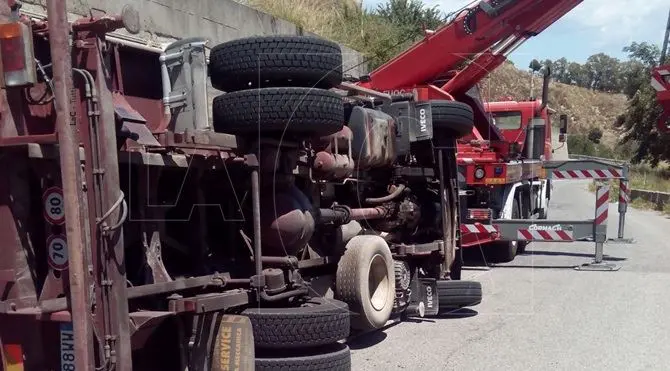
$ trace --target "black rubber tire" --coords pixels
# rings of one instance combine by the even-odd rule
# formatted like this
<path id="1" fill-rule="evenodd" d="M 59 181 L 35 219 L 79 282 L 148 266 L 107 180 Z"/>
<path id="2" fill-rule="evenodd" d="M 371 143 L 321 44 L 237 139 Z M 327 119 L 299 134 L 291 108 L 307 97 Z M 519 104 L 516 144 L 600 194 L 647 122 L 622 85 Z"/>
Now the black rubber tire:
<path id="1" fill-rule="evenodd" d="M 513 261 L 516 256 L 520 251 L 520 245 L 522 251 L 526 245 L 525 241 L 496 241 L 487 246 L 487 257 L 495 263 L 505 263 Z M 512 219 L 521 219 L 521 212 L 519 202 L 517 197 L 513 198 Z"/>
<path id="2" fill-rule="evenodd" d="M 471 133 L 474 126 L 474 116 L 472 108 L 467 104 L 461 102 L 451 101 L 431 101 L 431 110 L 434 129 L 439 132 L 440 131 L 448 130 L 453 137 L 460 138 Z"/>
<path id="3" fill-rule="evenodd" d="M 298 356 L 288 357 L 284 353 L 279 357 L 272 356 L 268 357 L 256 356 L 255 369 L 258 371 L 285 371 L 289 370 L 302 371 L 347 371 L 351 370 L 351 355 L 349 347 L 343 344 L 336 344 L 325 348 L 319 348 L 309 352 L 302 351 Z"/>
<path id="4" fill-rule="evenodd" d="M 241 91 L 217 96 L 213 102 L 213 122 L 215 131 L 238 135 L 258 135 L 258 129 L 263 134 L 281 135 L 283 133 L 305 135 L 329 135 L 341 130 L 344 125 L 344 110 L 342 98 L 332 91 L 304 88 L 266 88 L 261 89 Z"/>
<path id="5" fill-rule="evenodd" d="M 350 329 L 350 316 L 347 304 L 337 300 L 324 298 L 311 298 L 303 307 L 285 308 L 248 308 L 242 314 L 248 316 L 252 323 L 254 334 L 254 341 L 256 348 L 269 349 L 292 349 L 310 347 L 314 347 L 331 344 L 348 337 Z"/>
<path id="6" fill-rule="evenodd" d="M 313 87 L 327 89 L 339 85 L 342 80 L 342 51 L 338 44 L 327 40 L 308 36 L 267 36 L 265 37 L 252 37 L 235 40 L 217 45 L 212 48 L 210 55 L 209 72 L 213 87 L 217 89 L 229 92 L 248 89 L 268 87 L 291 86 Z"/>
<path id="7" fill-rule="evenodd" d="M 437 290 L 440 310 L 451 310 L 459 308 L 470 307 L 480 304 L 482 300 L 482 287 L 480 282 L 473 281 L 451 280 L 437 280 Z"/>

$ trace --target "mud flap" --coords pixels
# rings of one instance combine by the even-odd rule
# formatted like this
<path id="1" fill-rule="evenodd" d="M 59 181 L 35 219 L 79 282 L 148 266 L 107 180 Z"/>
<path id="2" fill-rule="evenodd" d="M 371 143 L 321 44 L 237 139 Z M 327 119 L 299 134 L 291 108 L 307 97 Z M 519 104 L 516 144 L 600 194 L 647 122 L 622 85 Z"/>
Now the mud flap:
<path id="1" fill-rule="evenodd" d="M 213 362 L 212 366 L 212 370 L 254 371 L 255 367 L 255 360 L 254 341 L 252 324 L 248 317 L 236 315 L 223 315 L 220 322 L 218 334 L 213 351 L 217 353 L 212 355 Z"/>
<path id="2" fill-rule="evenodd" d="M 419 306 L 418 305 L 423 302 L 423 307 L 425 311 L 424 316 L 436 316 L 439 312 L 439 302 L 437 294 L 437 284 L 435 279 L 425 278 L 413 280 L 412 287 L 412 297 L 409 305 Z M 414 293 L 418 293 L 418 295 L 414 295 Z"/>

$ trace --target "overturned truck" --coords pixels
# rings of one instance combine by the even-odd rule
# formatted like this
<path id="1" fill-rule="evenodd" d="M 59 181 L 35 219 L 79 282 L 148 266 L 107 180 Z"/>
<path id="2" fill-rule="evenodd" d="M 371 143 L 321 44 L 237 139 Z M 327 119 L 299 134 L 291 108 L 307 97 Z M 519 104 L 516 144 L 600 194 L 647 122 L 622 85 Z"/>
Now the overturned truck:
<path id="1" fill-rule="evenodd" d="M 138 14 L 126 7 L 122 16 L 79 19 L 68 24 L 64 2 L 48 1 L 48 17 L 27 16 L 12 0 L 0 26 L 3 87 L 0 97 L 0 239 L 0 281 L 4 288 L 0 303 L 0 338 L 4 368 L 83 370 L 89 369 L 154 370 L 350 369 L 350 353 L 343 341 L 353 332 L 381 329 L 391 317 L 435 315 L 442 311 L 481 303 L 480 283 L 460 281 L 458 193 L 455 141 L 472 130 L 472 111 L 462 104 L 444 101 L 417 102 L 414 95 L 387 95 L 342 81 L 342 55 L 337 44 L 312 37 L 280 36 L 241 39 L 214 46 L 206 60 L 206 39 L 184 39 L 158 51 L 108 33 L 123 27 L 132 33 L 138 31 Z M 207 98 L 207 82 L 223 92 L 210 103 Z M 461 117 L 452 124 L 454 111 Z"/>

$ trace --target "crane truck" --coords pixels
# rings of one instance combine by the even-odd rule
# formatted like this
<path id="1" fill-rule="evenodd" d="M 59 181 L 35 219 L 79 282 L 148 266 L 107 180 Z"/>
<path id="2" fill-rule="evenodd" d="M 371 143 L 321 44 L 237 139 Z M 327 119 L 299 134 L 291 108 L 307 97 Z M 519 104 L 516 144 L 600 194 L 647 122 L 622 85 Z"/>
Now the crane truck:
<path id="1" fill-rule="evenodd" d="M 458 176 L 466 144 L 475 152 L 499 152 L 508 145 L 475 91 L 475 84 L 504 59 L 504 55 L 578 5 L 579 1 L 496 0 L 473 2 L 448 23 L 388 63 L 358 81 L 343 82 L 341 52 L 337 44 L 313 37 L 291 36 L 250 37 L 219 44 L 206 53 L 207 40 L 189 37 L 157 50 L 115 30 L 139 31 L 139 14 L 127 6 L 120 16 L 87 17 L 68 22 L 64 1 L 47 1 L 47 16 L 21 12 L 20 2 L 0 2 L 0 51 L 2 62 L 0 141 L 0 235 L 6 243 L 1 249 L 0 339 L 4 369 L 121 370 L 199 370 L 350 369 L 350 352 L 341 341 L 353 331 L 377 330 L 393 316 L 437 315 L 441 310 L 476 305 L 482 301 L 481 283 L 460 280 L 463 209 L 474 193 L 470 184 L 459 184 Z M 517 162 L 497 160 L 507 178 Z M 207 85 L 223 92 L 208 105 Z M 510 186 L 534 187 L 532 178 L 515 182 Z M 473 56 L 459 72 L 461 56 L 454 51 Z"/>
<path id="2" fill-rule="evenodd" d="M 371 73 L 362 84 L 366 87 L 393 93 L 413 92 L 419 100 L 444 100 L 462 102 L 474 111 L 474 129 L 456 142 L 460 187 L 459 196 L 460 248 L 485 246 L 487 255 L 502 261 L 509 261 L 525 247 L 526 241 L 504 239 L 492 223 L 493 219 L 546 219 L 551 186 L 542 167 L 543 161 L 551 160 L 552 128 L 548 98 L 550 71 L 545 68 L 542 99 L 525 102 L 483 102 L 477 86 L 489 73 L 506 61 L 506 57 L 531 37 L 538 34 L 581 3 L 581 1 L 476 1 L 456 12 L 451 23 L 435 31 L 428 31 L 422 41 Z M 560 121 L 561 141 L 565 140 L 567 129 L 567 117 L 562 115 Z M 450 114 L 458 123 L 459 113 L 458 108 L 451 108 Z M 454 53 L 447 45 L 457 45 L 458 53 Z"/>

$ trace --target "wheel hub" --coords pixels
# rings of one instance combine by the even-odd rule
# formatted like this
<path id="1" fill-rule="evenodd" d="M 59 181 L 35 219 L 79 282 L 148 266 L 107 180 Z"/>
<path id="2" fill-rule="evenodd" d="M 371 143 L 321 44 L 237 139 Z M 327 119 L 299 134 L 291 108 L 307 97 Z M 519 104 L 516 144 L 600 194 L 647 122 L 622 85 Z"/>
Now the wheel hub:
<path id="1" fill-rule="evenodd" d="M 377 254 L 370 260 L 368 281 L 369 293 L 369 299 L 371 304 L 374 309 L 380 311 L 387 305 L 387 295 L 389 288 L 389 279 L 386 269 L 386 265 L 383 256 Z"/>

